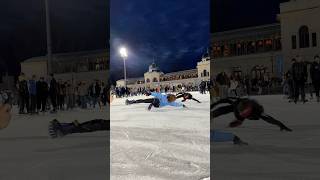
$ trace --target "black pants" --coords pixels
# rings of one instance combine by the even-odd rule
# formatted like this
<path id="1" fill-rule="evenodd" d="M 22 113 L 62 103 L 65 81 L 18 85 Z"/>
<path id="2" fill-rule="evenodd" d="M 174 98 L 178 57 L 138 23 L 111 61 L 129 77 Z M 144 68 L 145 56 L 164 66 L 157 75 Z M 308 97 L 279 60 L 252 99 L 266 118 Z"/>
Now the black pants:
<path id="1" fill-rule="evenodd" d="M 134 103 L 149 103 L 153 105 L 155 107 L 160 107 L 160 100 L 156 98 L 152 98 L 148 99 L 143 99 L 135 100 Z"/>
<path id="2" fill-rule="evenodd" d="M 28 113 L 29 111 L 29 96 L 27 95 L 20 95 L 20 100 L 19 98 L 20 104 L 19 109 L 20 107 L 20 113 L 24 113 L 24 111 L 25 107 Z"/>
<path id="3" fill-rule="evenodd" d="M 31 99 L 30 107 L 30 111 L 31 113 L 35 113 L 36 111 L 37 103 L 37 99 L 36 95 L 30 95 L 30 101 Z"/>
<path id="4" fill-rule="evenodd" d="M 317 97 L 319 97 L 320 86 L 320 82 L 314 82 L 312 83 Z"/>
<path id="5" fill-rule="evenodd" d="M 106 131 L 110 130 L 110 121 L 102 119 L 96 119 L 82 123 L 78 126 L 77 132 L 82 133 L 98 131 Z"/>
<path id="6" fill-rule="evenodd" d="M 37 108 L 39 112 L 40 110 L 41 108 L 41 111 L 45 111 L 46 110 L 47 96 L 43 95 L 41 95 L 37 97 Z"/>
<path id="7" fill-rule="evenodd" d="M 58 96 L 59 100 L 59 108 L 62 109 L 64 108 L 65 100 L 65 95 L 60 95 Z"/>
<path id="8" fill-rule="evenodd" d="M 52 94 L 50 95 L 52 106 L 53 106 L 53 110 L 55 111 L 57 107 L 57 95 L 56 94 Z"/>
<path id="9" fill-rule="evenodd" d="M 303 101 L 304 99 L 305 101 L 305 82 L 300 80 L 301 81 L 295 81 L 294 85 L 295 89 L 294 87 L 295 95 L 295 101 L 298 101 L 299 97 L 300 94 Z"/>

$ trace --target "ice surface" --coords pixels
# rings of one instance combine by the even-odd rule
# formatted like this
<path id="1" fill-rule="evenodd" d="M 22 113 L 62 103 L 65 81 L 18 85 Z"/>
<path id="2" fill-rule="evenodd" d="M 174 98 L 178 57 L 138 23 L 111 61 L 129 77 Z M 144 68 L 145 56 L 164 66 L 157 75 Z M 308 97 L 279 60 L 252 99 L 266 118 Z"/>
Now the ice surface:
<path id="1" fill-rule="evenodd" d="M 210 148 L 209 141 L 210 119 L 209 114 L 210 98 L 209 94 L 204 95 L 194 92 L 193 96 L 201 101 L 201 105 L 194 101 L 189 101 L 185 103 L 188 107 L 188 109 L 173 107 L 166 107 L 158 109 L 154 108 L 150 112 L 147 110 L 148 104 L 136 104 L 125 106 L 125 99 L 116 99 L 112 102 L 111 107 L 111 180 L 118 180 L 198 180 L 209 176 L 210 170 Z M 146 98 L 151 97 L 140 96 L 133 99 Z"/>
<path id="2" fill-rule="evenodd" d="M 305 104 L 299 103 L 298 104 L 290 103 L 281 96 L 275 95 L 273 96 L 266 96 L 254 97 L 265 106 L 266 113 L 271 115 L 283 122 L 293 129 L 293 132 L 280 132 L 279 128 L 261 121 L 245 121 L 243 125 L 239 128 L 231 129 L 225 128 L 230 121 L 235 119 L 232 115 L 224 116 L 215 119 L 215 125 L 216 129 L 221 129 L 229 132 L 233 132 L 249 143 L 249 147 L 238 147 L 231 144 L 233 143 L 215 143 L 213 147 L 214 154 L 213 155 L 214 161 L 212 165 L 214 170 L 213 179 L 218 180 L 311 180 L 318 180 L 320 177 L 320 158 L 319 154 L 320 150 L 320 104 L 315 102 L 309 102 Z"/>
<path id="3" fill-rule="evenodd" d="M 41 114 L 36 116 L 26 115 L 17 115 L 17 109 L 14 109 L 13 116 L 10 126 L 6 129 L 0 131 L 0 180 L 80 180 L 97 179 L 106 180 L 108 175 L 109 163 L 107 146 L 109 133 L 105 132 L 98 132 L 86 134 L 76 134 L 65 137 L 61 139 L 50 139 L 48 136 L 48 122 L 55 118 L 65 122 L 70 122 L 76 119 L 81 122 L 97 118 L 104 118 L 108 117 L 108 111 L 96 109 L 94 110 L 75 110 L 68 112 L 64 111 L 57 114 Z"/>

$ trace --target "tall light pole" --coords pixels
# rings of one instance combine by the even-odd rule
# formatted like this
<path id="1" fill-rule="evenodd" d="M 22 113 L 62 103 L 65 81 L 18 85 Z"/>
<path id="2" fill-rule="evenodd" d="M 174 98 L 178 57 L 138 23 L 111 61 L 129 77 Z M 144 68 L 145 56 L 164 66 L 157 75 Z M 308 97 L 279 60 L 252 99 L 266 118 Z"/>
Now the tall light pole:
<path id="1" fill-rule="evenodd" d="M 128 56 L 127 49 L 125 47 L 121 47 L 119 51 L 124 63 L 124 85 L 126 89 L 127 87 L 127 82 L 126 67 L 126 60 Z"/>
<path id="2" fill-rule="evenodd" d="M 47 73 L 49 76 L 52 72 L 52 52 L 51 35 L 51 30 L 50 17 L 49 0 L 45 0 L 46 17 L 46 32 L 47 48 Z"/>

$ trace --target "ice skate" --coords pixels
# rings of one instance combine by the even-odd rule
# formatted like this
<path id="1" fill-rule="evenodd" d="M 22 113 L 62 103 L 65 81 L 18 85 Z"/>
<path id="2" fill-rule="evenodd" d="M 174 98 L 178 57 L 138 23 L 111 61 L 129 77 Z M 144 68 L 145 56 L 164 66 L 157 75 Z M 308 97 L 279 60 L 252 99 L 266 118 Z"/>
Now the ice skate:
<path id="1" fill-rule="evenodd" d="M 56 138 L 65 136 L 66 134 L 63 130 L 62 124 L 56 119 L 52 120 L 49 124 L 49 127 L 48 128 L 49 134 L 51 138 Z"/>

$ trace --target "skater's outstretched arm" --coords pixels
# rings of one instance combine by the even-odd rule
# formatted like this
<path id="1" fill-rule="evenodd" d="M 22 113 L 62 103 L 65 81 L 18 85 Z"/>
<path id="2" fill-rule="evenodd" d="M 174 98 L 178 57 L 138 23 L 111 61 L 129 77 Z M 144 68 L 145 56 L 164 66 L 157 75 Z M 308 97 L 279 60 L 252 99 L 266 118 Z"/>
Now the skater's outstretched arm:
<path id="1" fill-rule="evenodd" d="M 286 126 L 281 122 L 268 115 L 263 113 L 260 117 L 261 119 L 271 124 L 273 124 L 279 126 L 281 131 L 285 130 L 286 131 L 292 131 L 291 129 Z"/>
<path id="2" fill-rule="evenodd" d="M 191 99 L 195 101 L 197 101 L 195 102 L 202 103 L 200 101 L 194 98 Z"/>

